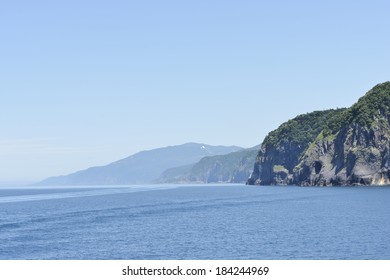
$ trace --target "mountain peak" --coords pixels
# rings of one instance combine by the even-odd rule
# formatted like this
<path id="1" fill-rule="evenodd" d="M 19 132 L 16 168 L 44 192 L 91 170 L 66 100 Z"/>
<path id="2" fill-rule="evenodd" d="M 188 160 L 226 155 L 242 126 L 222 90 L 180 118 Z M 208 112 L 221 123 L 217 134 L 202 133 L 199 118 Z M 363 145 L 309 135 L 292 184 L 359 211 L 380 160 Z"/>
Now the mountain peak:
<path id="1" fill-rule="evenodd" d="M 105 166 L 93 167 L 63 176 L 51 177 L 39 183 L 41 185 L 100 185 L 109 184 L 113 185 L 120 184 L 139 184 L 150 183 L 159 177 L 161 173 L 167 169 L 195 163 L 206 156 L 215 155 L 223 155 L 243 149 L 235 146 L 213 146 L 204 144 L 192 143 L 187 143 L 181 145 L 164 147 L 140 152 L 125 158 L 109 164 Z"/>

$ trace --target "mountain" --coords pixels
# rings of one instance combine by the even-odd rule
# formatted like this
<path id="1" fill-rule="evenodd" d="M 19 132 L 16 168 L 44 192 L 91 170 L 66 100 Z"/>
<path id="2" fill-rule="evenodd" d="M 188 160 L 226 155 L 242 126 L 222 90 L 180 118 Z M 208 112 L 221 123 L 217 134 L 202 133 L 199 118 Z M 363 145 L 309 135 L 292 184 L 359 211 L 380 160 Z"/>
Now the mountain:
<path id="1" fill-rule="evenodd" d="M 318 185 L 322 186 L 329 185 L 367 185 L 390 184 L 390 81 L 377 85 L 363 96 L 351 108 L 315 112 L 299 116 L 283 124 L 277 129 L 269 133 L 265 139 L 258 154 L 253 173 L 247 183 L 251 184 L 272 185 Z"/>
<path id="2" fill-rule="evenodd" d="M 164 170 L 171 168 L 196 163 L 203 157 L 208 156 L 221 155 L 241 150 L 242 148 L 234 146 L 212 146 L 204 144 L 192 143 L 188 143 L 182 145 L 165 147 L 147 151 L 140 152 L 121 160 L 112 163 L 105 166 L 94 167 L 64 176 L 51 177 L 37 184 L 40 185 L 88 185 L 123 184 L 138 184 L 149 183 L 157 179 Z"/>
<path id="3" fill-rule="evenodd" d="M 249 177 L 253 168 L 259 146 L 248 149 L 246 149 L 224 155 L 210 156 L 202 158 L 198 163 L 169 169 L 162 173 L 157 182 L 162 183 L 241 183 L 245 183 Z"/>

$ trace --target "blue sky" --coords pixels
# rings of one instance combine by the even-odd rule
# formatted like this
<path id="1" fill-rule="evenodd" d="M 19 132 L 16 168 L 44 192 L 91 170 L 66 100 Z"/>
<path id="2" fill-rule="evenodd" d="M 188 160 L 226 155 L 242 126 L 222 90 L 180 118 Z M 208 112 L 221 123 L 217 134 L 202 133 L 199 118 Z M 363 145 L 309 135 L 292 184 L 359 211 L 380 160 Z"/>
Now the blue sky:
<path id="1" fill-rule="evenodd" d="M 270 130 L 298 114 L 324 109 L 350 106 L 375 84 L 389 80 L 390 58 L 389 16 L 390 2 L 386 1 L 163 1 L 144 0 L 140 1 L 16 1 L 0 1 L 0 182 L 13 181 L 34 181 L 53 175 L 65 174 L 91 166 L 106 164 L 142 150 L 191 142 L 249 147 L 259 144 Z"/>

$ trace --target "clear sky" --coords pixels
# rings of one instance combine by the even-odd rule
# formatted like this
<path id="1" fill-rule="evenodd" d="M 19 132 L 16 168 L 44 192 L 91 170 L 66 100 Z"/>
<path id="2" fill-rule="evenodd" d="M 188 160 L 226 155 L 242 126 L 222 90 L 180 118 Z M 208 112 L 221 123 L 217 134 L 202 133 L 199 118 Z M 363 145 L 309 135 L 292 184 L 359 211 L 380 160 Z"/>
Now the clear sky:
<path id="1" fill-rule="evenodd" d="M 295 115 L 316 110 L 350 106 L 375 84 L 390 80 L 390 70 L 389 1 L 344 1 L 340 0 L 316 1 L 207 0 L 185 1 L 158 0 L 62 1 L 20 0 L 0 1 L 0 182 L 40 180 L 48 176 L 65 174 L 92 166 L 106 164 L 142 150 L 191 142 L 249 147 L 259 144 L 268 132 Z"/>

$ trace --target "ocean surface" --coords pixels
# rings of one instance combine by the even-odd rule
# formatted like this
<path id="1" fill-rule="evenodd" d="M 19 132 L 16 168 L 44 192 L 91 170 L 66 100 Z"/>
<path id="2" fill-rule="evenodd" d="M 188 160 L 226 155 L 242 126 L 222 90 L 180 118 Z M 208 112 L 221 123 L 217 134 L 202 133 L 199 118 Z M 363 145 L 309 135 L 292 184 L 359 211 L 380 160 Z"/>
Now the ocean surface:
<path id="1" fill-rule="evenodd" d="M 300 259 L 390 259 L 390 187 L 292 187 L 225 185 L 201 185 L 189 186 L 167 185 L 145 186 L 55 187 L 0 187 L 0 259 L 149 259 Z"/>

